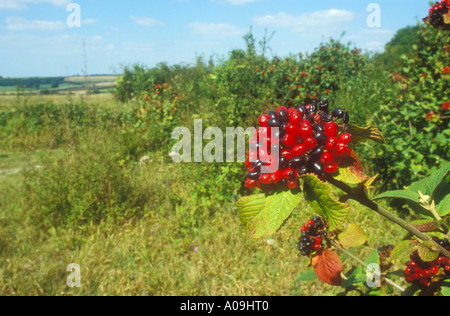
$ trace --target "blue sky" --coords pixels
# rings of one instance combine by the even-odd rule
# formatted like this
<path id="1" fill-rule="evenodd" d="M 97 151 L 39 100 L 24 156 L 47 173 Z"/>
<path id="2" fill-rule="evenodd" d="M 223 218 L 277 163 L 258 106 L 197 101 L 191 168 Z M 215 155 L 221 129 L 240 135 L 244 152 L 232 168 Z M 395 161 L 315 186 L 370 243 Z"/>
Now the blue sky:
<path id="1" fill-rule="evenodd" d="M 84 73 L 84 42 L 88 74 L 120 73 L 124 66 L 138 62 L 151 67 L 162 61 L 171 64 L 192 63 L 197 56 L 225 58 L 232 49 L 245 48 L 243 37 L 251 28 L 257 40 L 261 40 L 266 29 L 269 34 L 276 32 L 269 45 L 273 51 L 268 54 L 282 57 L 291 54 L 312 52 L 320 43 L 332 37 L 337 38 L 345 31 L 342 41 L 354 43 L 356 47 L 371 51 L 382 51 L 384 46 L 400 28 L 415 24 L 427 15 L 429 4 L 428 0 L 350 0 L 330 1 L 276 0 L 129 0 L 125 1 L 109 0 L 0 0 L 0 76 L 9 77 L 44 76 L 65 76 Z M 80 6 L 81 27 L 70 28 L 66 21 L 71 12 L 67 12 L 67 7 L 72 1 Z M 380 6 L 381 27 L 372 27 L 367 24 L 368 13 L 367 8 L 372 2 Z"/>

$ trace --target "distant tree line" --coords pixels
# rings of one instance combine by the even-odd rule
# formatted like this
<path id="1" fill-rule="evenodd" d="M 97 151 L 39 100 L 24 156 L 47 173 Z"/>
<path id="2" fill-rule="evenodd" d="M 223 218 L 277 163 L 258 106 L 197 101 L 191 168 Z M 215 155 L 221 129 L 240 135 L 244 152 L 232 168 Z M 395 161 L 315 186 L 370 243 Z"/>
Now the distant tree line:
<path id="1" fill-rule="evenodd" d="M 38 88 L 42 85 L 48 85 L 50 84 L 52 88 L 57 86 L 65 81 L 65 77 L 46 77 L 24 78 L 4 78 L 0 77 L 0 86 L 17 86 L 29 88 Z"/>

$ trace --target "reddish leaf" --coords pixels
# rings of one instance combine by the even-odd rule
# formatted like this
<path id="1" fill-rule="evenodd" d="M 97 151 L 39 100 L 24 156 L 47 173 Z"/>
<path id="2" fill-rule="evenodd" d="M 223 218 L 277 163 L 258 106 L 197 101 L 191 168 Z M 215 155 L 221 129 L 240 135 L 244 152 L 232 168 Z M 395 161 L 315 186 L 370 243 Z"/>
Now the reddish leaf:
<path id="1" fill-rule="evenodd" d="M 352 149 L 351 155 L 342 159 L 339 163 L 339 174 L 335 178 L 340 181 L 350 184 L 358 184 L 363 182 L 367 180 L 367 178 L 363 172 L 363 168 L 355 152 Z"/>
<path id="2" fill-rule="evenodd" d="M 342 286 L 342 281 L 341 274 L 343 270 L 343 266 L 342 262 L 339 257 L 336 253 L 330 250 L 324 250 L 316 255 L 312 260 L 312 265 L 317 276 L 324 282 L 331 285 L 336 286 Z"/>

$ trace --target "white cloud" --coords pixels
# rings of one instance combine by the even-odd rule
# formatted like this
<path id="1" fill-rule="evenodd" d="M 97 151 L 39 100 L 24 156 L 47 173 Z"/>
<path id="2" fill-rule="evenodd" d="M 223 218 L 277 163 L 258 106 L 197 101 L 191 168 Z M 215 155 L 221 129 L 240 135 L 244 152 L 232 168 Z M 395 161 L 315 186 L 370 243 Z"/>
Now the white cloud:
<path id="1" fill-rule="evenodd" d="M 140 17 L 132 16 L 130 17 L 136 24 L 144 26 L 160 26 L 164 24 L 162 22 L 152 18 L 144 17 Z"/>
<path id="2" fill-rule="evenodd" d="M 355 33 L 344 36 L 344 40 L 349 41 L 356 42 L 363 49 L 380 52 L 384 50 L 384 46 L 388 43 L 395 33 L 394 31 L 386 29 L 363 29 Z"/>
<path id="3" fill-rule="evenodd" d="M 189 29 L 195 34 L 198 34 L 210 37 L 229 37 L 240 36 L 246 33 L 248 30 L 240 28 L 236 26 L 231 24 L 221 23 L 216 24 L 212 23 L 207 23 L 195 22 L 197 23 L 192 23 L 188 25 Z"/>
<path id="4" fill-rule="evenodd" d="M 284 12 L 280 12 L 275 15 L 268 15 L 257 17 L 253 19 L 256 24 L 260 26 L 276 28 L 288 28 L 293 32 L 301 32 L 308 36 L 314 36 L 333 33 L 341 27 L 344 23 L 353 21 L 355 17 L 354 13 L 349 11 L 336 9 L 330 9 L 328 10 L 322 10 L 295 16 Z"/>
<path id="5" fill-rule="evenodd" d="M 25 31 L 29 30 L 48 31 L 60 30 L 65 28 L 66 24 L 61 21 L 55 21 L 33 20 L 29 20 L 19 17 L 10 17 L 6 19 L 6 29 L 12 31 Z"/>
<path id="6" fill-rule="evenodd" d="M 60 7 L 66 7 L 69 3 L 73 2 L 70 0 L 0 0 L 0 10 L 24 10 L 28 8 L 28 5 L 33 4 L 40 4 L 44 3 Z"/>

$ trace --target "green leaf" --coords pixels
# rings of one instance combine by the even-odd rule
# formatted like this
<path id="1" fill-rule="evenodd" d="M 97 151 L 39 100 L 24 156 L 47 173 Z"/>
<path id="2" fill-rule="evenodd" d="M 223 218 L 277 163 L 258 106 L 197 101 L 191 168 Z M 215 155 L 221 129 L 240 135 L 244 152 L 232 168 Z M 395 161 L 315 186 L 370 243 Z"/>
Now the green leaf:
<path id="1" fill-rule="evenodd" d="M 340 234 L 338 236 L 340 244 L 345 248 L 352 248 L 360 246 L 366 243 L 367 239 L 367 237 L 363 230 L 357 225 L 355 224 L 349 224 L 346 230 Z"/>
<path id="2" fill-rule="evenodd" d="M 367 276 L 365 272 L 361 266 L 356 266 L 353 270 L 349 275 L 346 275 L 346 279 L 344 281 L 343 279 L 342 287 L 345 288 L 352 285 L 356 284 L 365 283 L 367 282 Z"/>
<path id="3" fill-rule="evenodd" d="M 450 213 L 450 185 L 446 182 L 441 182 L 441 183 L 436 189 L 434 193 L 434 197 L 436 204 L 436 209 L 438 213 L 442 218 Z"/>
<path id="4" fill-rule="evenodd" d="M 420 245 L 418 249 L 418 254 L 421 260 L 425 262 L 429 262 L 433 261 L 438 258 L 439 254 L 439 251 L 437 251 L 433 243 L 425 241 L 424 244 Z"/>
<path id="5" fill-rule="evenodd" d="M 418 248 L 418 242 L 414 240 L 404 240 L 400 242 L 394 247 L 394 248 L 391 253 L 391 260 L 395 260 L 400 258 L 404 256 L 404 255 L 408 255 Z"/>
<path id="6" fill-rule="evenodd" d="M 305 199 L 313 209 L 329 223 L 331 232 L 332 231 L 341 226 L 345 221 L 349 212 L 349 206 L 338 201 L 337 201 L 331 197 L 332 187 L 328 184 L 321 181 L 314 175 L 307 175 L 302 177 L 304 181 L 304 191 Z"/>
<path id="7" fill-rule="evenodd" d="M 408 190 L 413 192 L 417 192 L 421 191 L 425 195 L 432 196 L 434 192 L 439 185 L 450 171 L 450 163 L 446 163 L 443 167 L 434 172 L 428 177 L 412 184 Z"/>
<path id="8" fill-rule="evenodd" d="M 366 260 L 365 263 L 366 265 L 375 264 L 380 264 L 380 261 L 379 256 L 378 249 L 374 249 L 369 255 Z"/>
<path id="9" fill-rule="evenodd" d="M 381 144 L 385 144 L 386 142 L 385 138 L 379 130 L 379 129 L 374 126 L 365 127 L 365 128 L 352 124 L 348 124 L 348 130 L 351 135 L 352 133 L 352 141 L 357 142 L 361 142 L 369 140 L 371 140 Z"/>
<path id="10" fill-rule="evenodd" d="M 405 199 L 410 200 L 414 202 L 419 202 L 420 197 L 418 193 L 407 190 L 393 190 L 395 191 L 391 191 L 385 192 L 373 198 L 374 200 L 386 198 L 394 198 Z"/>
<path id="11" fill-rule="evenodd" d="M 318 277 L 314 270 L 311 268 L 300 274 L 294 281 L 295 282 L 306 281 L 310 281 L 318 279 Z"/>
<path id="12" fill-rule="evenodd" d="M 447 280 L 443 281 L 443 282 L 441 286 L 441 294 L 444 296 L 450 296 L 450 280 Z"/>
<path id="13" fill-rule="evenodd" d="M 362 166 L 356 154 L 352 151 L 351 156 L 343 160 L 339 165 L 339 169 L 338 174 L 335 178 L 336 180 L 344 182 L 350 184 L 359 184 L 367 180 L 367 177 L 364 175 Z"/>
<path id="14" fill-rule="evenodd" d="M 294 209 L 300 203 L 300 195 L 292 193 L 291 191 L 287 191 L 267 196 L 264 194 L 258 194 L 241 198 L 237 203 L 237 207 L 240 219 L 247 230 L 251 238 L 261 238 L 268 235 L 271 235 L 277 231 L 288 217 L 289 217 Z"/>

